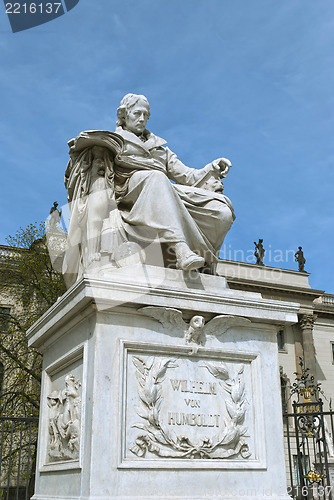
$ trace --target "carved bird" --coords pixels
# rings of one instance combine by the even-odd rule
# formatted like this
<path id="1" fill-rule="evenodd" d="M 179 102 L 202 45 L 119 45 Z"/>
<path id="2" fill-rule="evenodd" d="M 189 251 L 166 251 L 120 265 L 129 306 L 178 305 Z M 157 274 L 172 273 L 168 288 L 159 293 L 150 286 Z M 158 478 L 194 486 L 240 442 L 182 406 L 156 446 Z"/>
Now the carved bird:
<path id="1" fill-rule="evenodd" d="M 203 332 L 205 324 L 205 320 L 203 316 L 198 315 L 194 315 L 190 320 L 189 324 L 185 333 L 185 339 L 186 343 L 190 343 L 193 342 L 197 344 L 201 344 Z"/>
<path id="2" fill-rule="evenodd" d="M 154 306 L 149 306 L 140 309 L 140 312 L 159 321 L 167 331 L 174 333 L 177 331 L 182 332 L 186 342 L 192 344 L 203 345 L 207 337 L 218 337 L 224 334 L 229 329 L 233 327 L 245 326 L 249 325 L 251 321 L 243 317 L 228 315 L 218 315 L 206 323 L 204 317 L 200 315 L 194 315 L 190 320 L 188 325 L 183 319 L 181 311 L 177 309 Z"/>

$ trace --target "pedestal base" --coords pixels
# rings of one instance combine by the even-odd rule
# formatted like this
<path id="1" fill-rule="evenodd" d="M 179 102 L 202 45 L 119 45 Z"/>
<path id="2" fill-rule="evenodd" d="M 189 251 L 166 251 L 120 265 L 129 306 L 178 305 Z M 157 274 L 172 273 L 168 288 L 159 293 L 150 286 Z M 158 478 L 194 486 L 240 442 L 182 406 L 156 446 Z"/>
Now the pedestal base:
<path id="1" fill-rule="evenodd" d="M 330 457 L 331 458 L 328 458 L 329 478 L 330 480 L 329 482 L 332 488 L 334 488 L 334 458 Z"/>
<path id="2" fill-rule="evenodd" d="M 85 277 L 67 292 L 29 331 L 29 343 L 44 353 L 38 459 L 35 500 L 104 500 L 155 499 L 192 500 L 205 498 L 262 500 L 267 499 L 287 499 L 285 473 L 277 346 L 275 323 L 297 322 L 296 304 L 265 300 L 258 294 L 228 290 L 224 278 L 196 275 L 192 277 L 179 271 L 146 267 L 101 276 Z"/>

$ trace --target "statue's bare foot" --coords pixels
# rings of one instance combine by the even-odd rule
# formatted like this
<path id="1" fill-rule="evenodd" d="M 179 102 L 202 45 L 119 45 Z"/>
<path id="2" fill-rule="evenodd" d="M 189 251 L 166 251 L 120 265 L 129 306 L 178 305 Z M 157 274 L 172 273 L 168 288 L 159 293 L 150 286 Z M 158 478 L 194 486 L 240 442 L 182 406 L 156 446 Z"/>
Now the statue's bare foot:
<path id="1" fill-rule="evenodd" d="M 205 262 L 204 258 L 201 257 L 191 251 L 187 244 L 183 242 L 178 242 L 180 243 L 175 244 L 174 249 L 177 261 L 176 263 L 176 267 L 184 271 L 190 271 L 198 269 L 204 266 Z"/>

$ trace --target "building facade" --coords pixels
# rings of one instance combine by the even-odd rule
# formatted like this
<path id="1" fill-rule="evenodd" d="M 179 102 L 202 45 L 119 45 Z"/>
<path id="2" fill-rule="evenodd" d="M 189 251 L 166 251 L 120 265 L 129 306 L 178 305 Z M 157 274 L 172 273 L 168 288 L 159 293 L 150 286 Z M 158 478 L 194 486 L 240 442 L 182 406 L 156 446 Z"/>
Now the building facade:
<path id="1" fill-rule="evenodd" d="M 300 371 L 299 361 L 302 357 L 305 366 L 309 368 L 310 372 L 320 384 L 327 399 L 334 398 L 334 296 L 321 290 L 312 289 L 309 283 L 309 273 L 302 272 L 225 260 L 220 262 L 217 269 L 218 274 L 226 277 L 230 288 L 244 290 L 260 292 L 264 298 L 293 302 L 299 304 L 299 323 L 284 328 L 277 324 L 279 360 L 281 372 L 282 386 L 284 381 L 287 386 L 295 380 L 295 373 Z"/>

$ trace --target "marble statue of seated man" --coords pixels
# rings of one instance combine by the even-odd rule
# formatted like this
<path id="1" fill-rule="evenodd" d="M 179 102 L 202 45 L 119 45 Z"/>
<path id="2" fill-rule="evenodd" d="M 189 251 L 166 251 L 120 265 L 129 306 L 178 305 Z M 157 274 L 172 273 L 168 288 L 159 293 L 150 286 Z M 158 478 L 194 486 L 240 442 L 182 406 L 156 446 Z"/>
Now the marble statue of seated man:
<path id="1" fill-rule="evenodd" d="M 147 130 L 146 125 L 150 115 L 150 106 L 145 96 L 132 94 L 127 94 L 122 100 L 117 111 L 117 126 L 114 134 L 106 132 L 112 139 L 119 140 L 120 144 L 116 154 L 106 156 L 101 149 L 94 148 L 75 153 L 75 160 L 69 163 L 65 177 L 69 201 L 76 199 L 78 203 L 82 194 L 88 195 L 93 192 L 92 202 L 86 202 L 81 214 L 81 218 L 86 226 L 86 235 L 101 231 L 102 220 L 115 203 L 120 214 L 123 228 L 128 235 L 144 241 L 157 237 L 161 243 L 172 249 L 176 257 L 176 267 L 185 271 L 199 269 L 216 262 L 222 243 L 235 218 L 231 201 L 223 193 L 221 178 L 225 177 L 232 164 L 224 158 L 218 159 L 200 169 L 190 168 L 184 165 L 166 145 L 166 141 Z M 98 258 L 98 248 L 90 251 L 90 259 Z M 98 181 L 105 194 L 97 196 L 96 186 Z M 80 241 L 83 248 L 89 246 L 89 242 Z M 105 145 L 102 137 L 98 146 Z M 100 169 L 100 182 L 96 172 Z M 74 214 L 72 209 L 71 223 L 74 228 L 72 219 Z M 101 171 L 101 161 L 105 163 Z M 68 236 L 71 237 L 71 225 Z M 106 139 L 105 148 L 109 147 Z M 87 164 L 87 154 L 90 158 Z"/>

